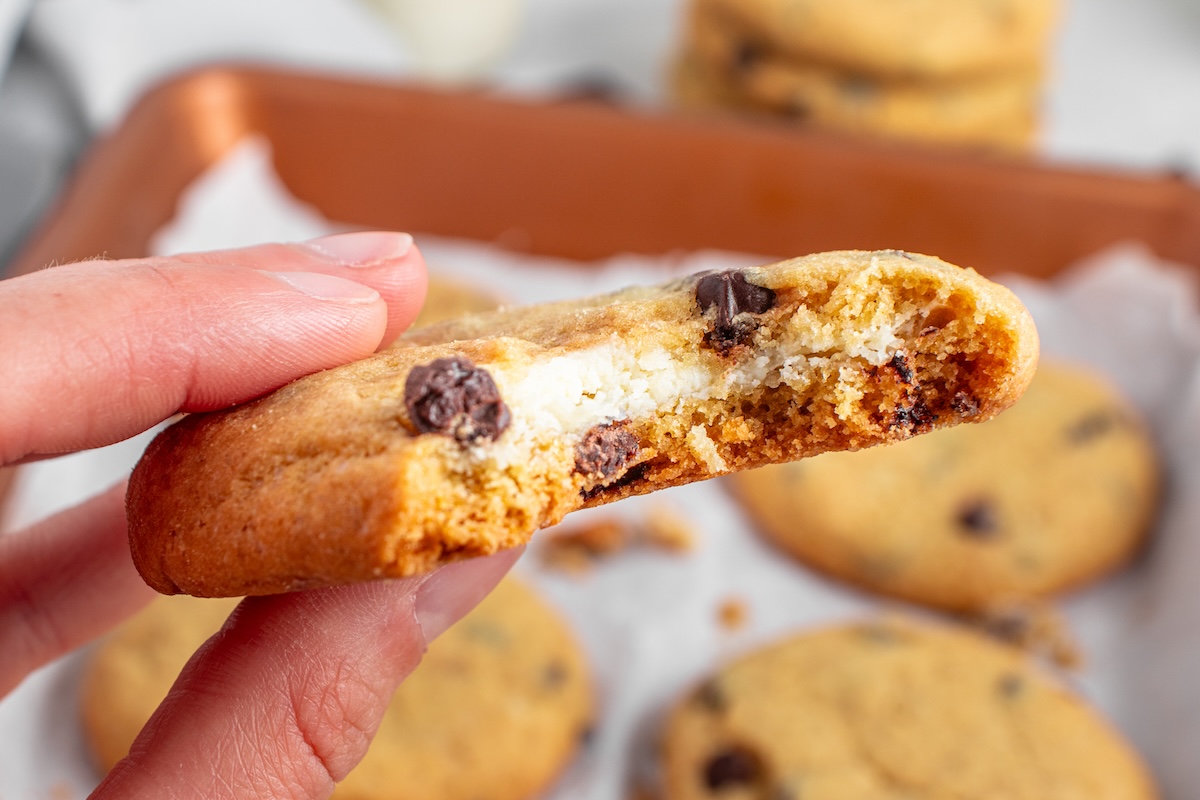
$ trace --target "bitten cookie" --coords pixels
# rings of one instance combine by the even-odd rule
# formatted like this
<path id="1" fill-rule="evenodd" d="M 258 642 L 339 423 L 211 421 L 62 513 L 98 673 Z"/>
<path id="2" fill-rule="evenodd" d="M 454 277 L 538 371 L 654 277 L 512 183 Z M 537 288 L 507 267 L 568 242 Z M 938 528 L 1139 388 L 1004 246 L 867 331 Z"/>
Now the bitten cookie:
<path id="1" fill-rule="evenodd" d="M 600 297 L 477 315 L 411 332 L 398 347 L 351 365 L 309 376 L 257 401 L 230 410 L 187 417 L 155 438 L 131 477 L 127 504 L 133 560 L 148 583 L 161 592 L 215 596 L 268 593 L 426 571 L 448 562 L 516 546 L 573 510 L 767 463 L 898 440 L 955 422 L 985 420 L 1017 400 L 1031 376 L 1037 359 L 1037 336 L 1027 312 L 1011 292 L 973 273 L 932 258 L 895 251 L 843 251 L 750 268 L 697 274 L 657 287 L 638 287 Z"/>
<path id="2" fill-rule="evenodd" d="M 862 587 L 912 601 L 956 611 L 982 611 L 1006 602 L 1048 595 L 1094 580 L 1125 564 L 1145 538 L 1154 517 L 1160 479 L 1157 461 L 1147 432 L 1133 409 L 1107 382 L 1080 368 L 1048 363 L 1039 370 L 1025 396 L 1009 411 L 986 424 L 943 431 L 895 446 L 854 454 L 831 454 L 797 463 L 735 475 L 731 485 L 763 532 L 780 547 L 818 569 Z"/>
<path id="3" fill-rule="evenodd" d="M 962 630 L 888 621 L 836 628 L 789 639 L 734 661 L 690 694 L 670 714 L 663 737 L 665 800 L 747 799 L 794 800 L 909 800 L 913 798 L 991 800 L 1149 800 L 1157 795 L 1145 767 L 1131 748 L 1085 703 L 1036 670 L 1021 652 Z"/>
<path id="4" fill-rule="evenodd" d="M 906 77 L 959 79 L 967 75 L 991 72 L 1024 71 L 1044 61 L 1049 37 L 1060 13 L 1057 0 L 837 0 L 693 0 L 700 11 L 718 16 L 722 25 L 751 47 L 834 67 L 844 71 L 888 78 Z"/>
<path id="5" fill-rule="evenodd" d="M 472 800 L 484 796 L 498 800 L 518 800 L 539 795 L 569 762 L 591 722 L 593 701 L 586 665 L 566 626 L 531 590 L 508 578 L 475 610 L 435 641 L 418 667 L 395 693 L 367 756 L 333 792 L 337 800 Z M 84 679 L 82 714 L 85 732 L 99 767 L 106 772 L 124 755 L 193 652 L 222 625 L 236 601 L 162 597 L 117 632 L 96 651 Z"/>

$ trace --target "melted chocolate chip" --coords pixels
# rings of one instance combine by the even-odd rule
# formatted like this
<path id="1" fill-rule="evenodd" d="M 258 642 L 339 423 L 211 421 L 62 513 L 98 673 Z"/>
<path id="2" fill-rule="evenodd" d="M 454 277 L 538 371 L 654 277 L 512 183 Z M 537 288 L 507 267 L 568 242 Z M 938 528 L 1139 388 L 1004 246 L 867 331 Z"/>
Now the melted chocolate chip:
<path id="1" fill-rule="evenodd" d="M 899 641 L 898 631 L 883 624 L 876 623 L 872 623 L 862 626 L 859 630 L 860 635 L 867 641 L 877 645 L 896 645 Z"/>
<path id="2" fill-rule="evenodd" d="M 852 102 L 864 103 L 873 100 L 878 93 L 879 87 L 875 81 L 861 76 L 847 76 L 841 82 L 839 87 L 842 95 Z"/>
<path id="3" fill-rule="evenodd" d="M 907 357 L 903 352 L 897 352 L 889 362 L 889 366 L 896 372 L 901 382 L 907 385 L 912 385 L 914 378 L 914 373 Z"/>
<path id="4" fill-rule="evenodd" d="M 776 296 L 774 290 L 748 283 L 740 271 L 730 270 L 725 272 L 704 274 L 696 284 L 696 300 L 702 314 L 707 314 L 710 309 L 715 309 L 712 327 L 705 337 L 705 342 L 723 354 L 738 345 L 745 344 L 757 328 L 757 322 L 747 317 L 737 318 L 744 314 L 763 314 L 774 306 Z"/>
<path id="5" fill-rule="evenodd" d="M 966 392 L 957 392 L 951 402 L 952 409 L 964 417 L 972 417 L 978 415 L 981 409 L 976 399 Z"/>
<path id="6" fill-rule="evenodd" d="M 729 787 L 753 785 L 760 778 L 761 766 L 758 757 L 749 750 L 739 747 L 733 747 L 728 750 L 715 754 L 705 766 L 703 775 L 705 786 L 714 791 Z"/>
<path id="7" fill-rule="evenodd" d="M 1067 432 L 1067 439 L 1074 444 L 1083 444 L 1106 434 L 1117 426 L 1119 421 L 1113 413 L 1106 411 L 1100 411 L 1088 415 L 1070 427 Z"/>
<path id="8" fill-rule="evenodd" d="M 607 493 L 611 493 L 637 482 L 643 478 L 649 469 L 649 463 L 641 463 L 632 467 L 618 478 L 610 483 L 598 485 L 591 488 L 585 488 L 581 490 L 581 497 L 585 500 L 590 500 Z"/>
<path id="9" fill-rule="evenodd" d="M 733 64 L 734 68 L 740 71 L 748 71 L 754 69 L 764 57 L 763 49 L 755 43 L 747 41 L 742 41 L 738 46 L 733 55 Z"/>
<path id="10" fill-rule="evenodd" d="M 728 707 L 728 699 L 718 683 L 714 681 L 708 681 L 699 687 L 694 696 L 695 702 L 704 708 L 715 713 L 723 713 Z"/>
<path id="11" fill-rule="evenodd" d="M 490 374 L 464 357 L 442 358 L 413 368 L 405 383 L 405 403 L 411 420 L 420 432 L 451 435 L 462 444 L 472 444 L 481 439 L 494 440 L 508 427 L 511 417 Z"/>
<path id="12" fill-rule="evenodd" d="M 603 482 L 622 472 L 627 465 L 636 458 L 640 451 L 638 440 L 628 429 L 629 420 L 620 420 L 592 427 L 575 447 L 575 471 L 580 474 Z"/>
<path id="13" fill-rule="evenodd" d="M 962 534 L 977 539 L 990 539 L 998 531 L 999 523 L 996 513 L 992 505 L 987 500 L 976 500 L 963 507 L 959 512 L 956 520 Z"/>
<path id="14" fill-rule="evenodd" d="M 929 427 L 938 418 L 928 407 L 922 399 L 916 399 L 911 406 L 901 406 L 896 409 L 892 428 L 904 427 L 916 432 Z"/>
<path id="15" fill-rule="evenodd" d="M 545 688 L 552 689 L 560 688 L 566 681 L 569 674 L 565 665 L 557 661 L 550 661 L 543 669 L 541 679 L 542 684 Z"/>
<path id="16" fill-rule="evenodd" d="M 1000 612 L 996 612 L 986 617 L 981 623 L 984 631 L 993 637 L 1009 643 L 1019 645 L 1026 641 L 1030 634 L 1033 621 L 1028 613 L 1014 609 L 1007 609 Z"/>
<path id="17" fill-rule="evenodd" d="M 1011 699 L 1016 697 L 1024 691 L 1025 687 L 1025 681 L 1020 675 L 1010 674 L 1006 674 L 1001 676 L 997 682 L 997 690 L 1002 697 Z"/>
<path id="18" fill-rule="evenodd" d="M 787 785 L 781 784 L 773 788 L 769 796 L 770 800 L 800 800 L 803 796 L 801 786 L 798 780 L 793 778 L 791 782 Z"/>

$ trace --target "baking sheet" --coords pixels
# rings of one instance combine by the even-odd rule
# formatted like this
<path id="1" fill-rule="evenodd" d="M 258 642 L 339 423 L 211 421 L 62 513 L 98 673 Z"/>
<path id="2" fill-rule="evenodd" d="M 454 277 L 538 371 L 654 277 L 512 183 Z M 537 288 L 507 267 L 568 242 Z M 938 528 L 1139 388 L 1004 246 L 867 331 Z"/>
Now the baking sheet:
<path id="1" fill-rule="evenodd" d="M 1013 277 L 1007 281 L 1027 303 L 1039 324 L 1045 355 L 1067 357 L 1102 368 L 1122 386 L 1151 421 L 1172 478 L 1155 546 L 1146 559 L 1116 578 L 1067 600 L 1063 609 L 1087 657 L 1086 669 L 1069 679 L 1131 734 L 1152 762 L 1170 798 L 1190 798 L 1188 787 L 1200 784 L 1200 684 L 1200 648 L 1191 641 L 1200 612 L 1191 571 L 1200 567 L 1200 544 L 1193 533 L 1200 516 L 1200 390 L 1200 318 L 1194 304 L 1193 272 L 1159 263 L 1134 244 L 1105 252 L 1068 271 L 1051 285 Z M 572 622 L 594 667 L 603 714 L 595 737 L 551 797 L 623 798 L 632 773 L 644 769 L 657 713 L 694 680 L 724 659 L 792 631 L 880 610 L 889 605 L 814 575 L 760 543 L 731 499 L 716 481 L 682 487 L 572 516 L 572 524 L 597 515 L 640 516 L 650 503 L 667 502 L 688 518 L 699 534 L 695 549 L 683 555 L 631 549 L 577 576 L 539 568 L 540 536 L 518 567 Z M 155 253 L 227 247 L 265 240 L 300 240 L 338 228 L 289 196 L 271 168 L 269 145 L 259 138 L 244 141 L 195 184 L 182 200 L 177 218 L 154 239 Z M 72 656 L 37 673 L 0 705 L 0 797 L 82 797 L 95 783 L 74 719 L 79 656 Z M 421 236 L 416 237 L 433 271 L 478 282 L 516 303 L 537 302 L 659 280 L 684 272 L 762 262 L 763 258 L 718 252 L 682 253 L 666 257 L 620 256 L 586 271 L 572 262 L 518 255 L 476 242 Z M 147 438 L 24 468 L 5 528 L 27 524 L 107 486 L 131 467 Z M 718 623 L 718 608 L 732 598 L 749 609 L 748 624 L 734 632 Z"/>

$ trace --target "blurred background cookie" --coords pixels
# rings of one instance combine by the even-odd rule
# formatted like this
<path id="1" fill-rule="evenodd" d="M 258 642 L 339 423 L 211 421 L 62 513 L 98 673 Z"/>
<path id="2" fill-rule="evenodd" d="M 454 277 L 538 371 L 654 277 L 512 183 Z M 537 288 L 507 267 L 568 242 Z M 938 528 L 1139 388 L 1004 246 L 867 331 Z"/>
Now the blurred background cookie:
<path id="1" fill-rule="evenodd" d="M 494 310 L 501 305 L 500 299 L 491 292 L 462 281 L 431 274 L 428 279 L 426 299 L 420 313 L 412 325 L 414 329 L 430 325 L 469 314 Z"/>
<path id="2" fill-rule="evenodd" d="M 845 4 L 809 2 L 784 3 L 773 0 L 692 0 L 674 81 L 676 101 L 685 108 L 749 110 L 852 133 L 1012 151 L 1028 150 L 1034 142 L 1049 33 L 1057 13 L 1054 2 L 925 0 L 900 4 L 861 0 Z"/>
<path id="3" fill-rule="evenodd" d="M 837 0 L 692 0 L 697 12 L 716 16 L 737 35 L 771 50 L 853 72 L 887 77 L 952 78 L 1024 68 L 1042 60 L 1060 10 L 1056 0 Z"/>
<path id="4" fill-rule="evenodd" d="M 1089 372 L 1062 364 L 1042 364 L 1025 396 L 1009 411 L 988 422 L 924 436 L 892 446 L 819 457 L 731 477 L 732 487 L 764 535 L 784 550 L 817 569 L 868 590 L 954 611 L 980 611 L 1004 602 L 1049 595 L 1095 580 L 1125 564 L 1139 547 L 1153 520 L 1159 488 L 1159 469 L 1148 435 L 1133 409 L 1109 384 Z"/>
<path id="5" fill-rule="evenodd" d="M 964 630 L 894 621 L 840 627 L 790 638 L 748 655 L 723 668 L 677 704 L 667 720 L 663 736 L 663 778 L 666 800 L 748 799 L 795 800 L 946 798 L 1145 800 L 1158 796 L 1140 759 L 1097 713 L 1036 668 L 1018 651 Z"/>
<path id="6" fill-rule="evenodd" d="M 336 789 L 334 796 L 343 800 L 467 800 L 482 797 L 510 800 L 537 796 L 553 781 L 574 754 L 592 721 L 593 701 L 586 665 L 566 626 L 531 590 L 509 577 L 479 607 L 434 642 L 415 671 L 395 693 L 367 756 Z M 106 772 L 124 755 L 195 649 L 219 628 L 238 601 L 173 596 L 160 598 L 106 641 L 94 654 L 85 678 L 82 702 L 83 727 L 99 767 Z"/>

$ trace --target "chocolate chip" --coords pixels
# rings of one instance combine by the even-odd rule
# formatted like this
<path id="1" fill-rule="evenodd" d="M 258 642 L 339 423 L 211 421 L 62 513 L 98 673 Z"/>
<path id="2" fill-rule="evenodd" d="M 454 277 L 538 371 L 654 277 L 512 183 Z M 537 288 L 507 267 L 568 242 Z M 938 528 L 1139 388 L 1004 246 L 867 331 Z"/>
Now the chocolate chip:
<path id="1" fill-rule="evenodd" d="M 966 392 L 957 392 L 954 396 L 951 402 L 952 409 L 964 417 L 972 417 L 978 415 L 981 409 L 976 399 Z"/>
<path id="2" fill-rule="evenodd" d="M 649 470 L 649 463 L 641 463 L 632 467 L 621 476 L 610 483 L 582 489 L 581 496 L 585 501 L 607 493 L 613 493 L 642 479 Z"/>
<path id="3" fill-rule="evenodd" d="M 735 746 L 725 751 L 720 752 L 711 757 L 705 766 L 703 775 L 705 786 L 714 791 L 729 787 L 744 786 L 754 784 L 760 777 L 761 767 L 758 757 L 747 749 Z"/>
<path id="4" fill-rule="evenodd" d="M 595 426 L 589 430 L 575 448 L 575 471 L 589 478 L 605 481 L 622 472 L 626 466 L 636 458 L 640 451 L 638 440 L 628 429 L 629 420 L 621 420 Z"/>
<path id="5" fill-rule="evenodd" d="M 746 343 L 757 327 L 757 322 L 745 317 L 737 318 L 744 314 L 763 314 L 774 306 L 776 296 L 774 290 L 748 283 L 740 271 L 730 270 L 725 272 L 704 274 L 696 284 L 696 301 L 703 315 L 715 308 L 711 330 L 705 336 L 705 342 L 723 354 L 738 345 Z"/>
<path id="6" fill-rule="evenodd" d="M 902 352 L 897 352 L 889 362 L 889 366 L 896 371 L 897 375 L 902 383 L 909 385 L 913 384 L 914 373 L 909 363 L 908 357 Z"/>
<path id="7" fill-rule="evenodd" d="M 568 669 L 560 662 L 556 661 L 552 661 L 543 668 L 541 679 L 542 684 L 545 688 L 552 689 L 558 688 L 565 683 L 569 675 Z"/>
<path id="8" fill-rule="evenodd" d="M 723 713 L 728 707 L 728 699 L 716 680 L 703 683 L 696 691 L 694 698 L 695 702 L 707 710 L 717 713 Z"/>
<path id="9" fill-rule="evenodd" d="M 859 628 L 860 635 L 867 641 L 876 645 L 893 645 L 899 643 L 899 636 L 897 631 L 883 623 L 876 622 L 864 625 Z"/>
<path id="10" fill-rule="evenodd" d="M 481 439 L 494 440 L 508 427 L 511 417 L 490 374 L 462 356 L 440 359 L 413 368 L 405 382 L 405 404 L 411 420 L 420 432 L 451 435 L 462 444 L 472 444 Z"/>
<path id="11" fill-rule="evenodd" d="M 997 682 L 997 691 L 1005 698 L 1014 698 L 1021 694 L 1025 688 L 1025 681 L 1020 675 L 1012 674 L 1006 674 L 1001 676 Z"/>
<path id="12" fill-rule="evenodd" d="M 1067 439 L 1074 444 L 1083 444 L 1104 435 L 1117 426 L 1119 421 L 1112 412 L 1100 411 L 1088 415 L 1070 427 L 1067 432 Z"/>
<path id="13" fill-rule="evenodd" d="M 595 742 L 597 731 L 595 725 L 587 725 L 579 730 L 577 736 L 577 740 L 580 746 L 586 748 L 591 746 Z"/>
<path id="14" fill-rule="evenodd" d="M 990 539 L 998 531 L 999 523 L 996 513 L 992 505 L 986 500 L 976 500 L 962 507 L 957 516 L 957 521 L 961 533 L 972 538 L 981 539 Z"/>
<path id="15" fill-rule="evenodd" d="M 957 315 L 951 308 L 944 306 L 937 306 L 928 310 L 924 319 L 924 326 L 921 331 L 921 335 L 928 335 L 937 331 L 945 327 L 956 319 Z"/>
<path id="16" fill-rule="evenodd" d="M 917 432 L 929 427 L 938 418 L 928 407 L 923 400 L 917 399 L 909 406 L 899 406 L 896 410 L 891 428 L 904 427 Z"/>
<path id="17" fill-rule="evenodd" d="M 1029 638 L 1032 626 L 1032 620 L 1027 612 L 1016 609 L 1006 609 L 1006 610 L 994 612 L 985 617 L 981 622 L 984 631 L 993 637 L 1012 644 L 1021 645 Z"/>
<path id="18" fill-rule="evenodd" d="M 801 785 L 798 779 L 793 778 L 788 784 L 780 784 L 772 789 L 769 795 L 770 800 L 802 800 L 803 797 Z"/>
<path id="19" fill-rule="evenodd" d="M 874 80 L 860 76 L 847 76 L 840 83 L 840 91 L 847 100 L 851 102 L 864 103 L 872 101 L 878 94 L 879 86 Z"/>
<path id="20" fill-rule="evenodd" d="M 740 71 L 748 71 L 756 67 L 763 57 L 763 49 L 754 42 L 744 41 L 739 43 L 733 55 L 733 64 L 734 68 Z"/>

